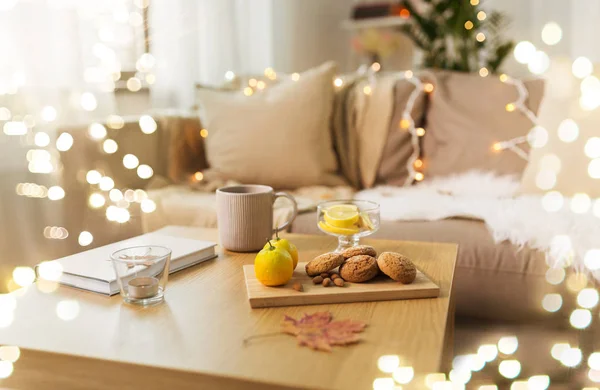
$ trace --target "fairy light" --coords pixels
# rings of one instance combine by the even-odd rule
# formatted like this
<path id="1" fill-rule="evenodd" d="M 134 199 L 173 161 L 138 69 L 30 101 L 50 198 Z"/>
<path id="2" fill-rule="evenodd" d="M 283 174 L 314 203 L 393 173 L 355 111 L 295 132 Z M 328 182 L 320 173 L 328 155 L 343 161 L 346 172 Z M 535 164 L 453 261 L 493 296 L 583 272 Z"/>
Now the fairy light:
<path id="1" fill-rule="evenodd" d="M 593 159 L 594 158 L 599 158 L 600 156 L 600 138 L 598 137 L 590 137 L 586 142 L 584 149 L 584 152 L 586 156 Z"/>
<path id="2" fill-rule="evenodd" d="M 40 114 L 43 120 L 47 122 L 51 122 L 57 119 L 57 114 L 58 114 L 56 109 L 52 106 L 46 106 L 44 107 L 43 107 Z"/>
<path id="3" fill-rule="evenodd" d="M 50 138 L 48 134 L 44 132 L 37 132 L 34 137 L 34 144 L 39 147 L 43 147 L 48 146 L 50 142 Z"/>
<path id="4" fill-rule="evenodd" d="M 582 79 L 592 74 L 593 70 L 593 65 L 591 61 L 586 57 L 581 56 L 575 59 L 572 64 L 572 72 L 575 77 Z"/>
<path id="5" fill-rule="evenodd" d="M 114 129 L 120 129 L 124 127 L 125 122 L 123 118 L 121 116 L 117 115 L 109 115 L 106 120 L 106 123 L 109 128 Z"/>
<path id="6" fill-rule="evenodd" d="M 479 75 L 482 77 L 487 77 L 489 74 L 489 72 L 487 68 L 485 67 L 481 67 L 479 71 Z"/>
<path id="7" fill-rule="evenodd" d="M 550 293 L 552 294 L 546 294 L 542 300 L 542 305 L 543 309 L 551 313 L 557 312 L 562 307 L 563 299 L 562 301 L 562 296 L 559 294 Z"/>
<path id="8" fill-rule="evenodd" d="M 92 138 L 96 140 L 100 140 L 107 136 L 107 131 L 105 127 L 102 124 L 98 123 L 92 123 L 88 128 L 88 135 Z"/>
<path id="9" fill-rule="evenodd" d="M 480 32 L 476 34 L 476 37 L 475 37 L 478 42 L 481 42 L 485 41 L 486 37 L 484 33 Z"/>
<path id="10" fill-rule="evenodd" d="M 208 136 L 208 130 L 204 128 L 200 130 L 200 136 L 203 138 L 207 138 Z"/>
<path id="11" fill-rule="evenodd" d="M 245 87 L 243 91 L 244 95 L 246 96 L 250 96 L 254 93 L 252 88 L 248 87 Z"/>
<path id="12" fill-rule="evenodd" d="M 293 81 L 297 81 L 301 78 L 300 77 L 299 73 L 292 73 L 291 78 Z"/>
<path id="13" fill-rule="evenodd" d="M 571 348 L 569 347 L 563 351 L 560 355 L 560 362 L 564 365 L 568 367 L 575 367 L 579 365 L 582 359 L 582 351 L 578 348 Z"/>
<path id="14" fill-rule="evenodd" d="M 467 30 L 471 30 L 474 26 L 473 22 L 469 20 L 464 23 L 464 28 Z"/>
<path id="15" fill-rule="evenodd" d="M 89 246 L 93 241 L 93 235 L 88 231 L 83 231 L 79 234 L 78 241 L 79 245 L 82 246 Z"/>
<path id="16" fill-rule="evenodd" d="M 406 367 L 398 367 L 393 371 L 392 376 L 394 380 L 398 383 L 403 384 L 407 384 L 411 382 L 414 377 L 414 371 L 413 367 L 409 366 L 404 366 Z"/>
<path id="17" fill-rule="evenodd" d="M 65 192 L 63 188 L 59 186 L 53 186 L 49 188 L 47 193 L 48 199 L 53 200 L 59 200 L 64 198 L 65 196 Z"/>
<path id="18" fill-rule="evenodd" d="M 101 207 L 105 205 L 106 201 L 105 197 L 100 193 L 93 193 L 89 196 L 88 201 L 88 205 L 92 208 L 96 209 Z"/>
<path id="19" fill-rule="evenodd" d="M 400 359 L 398 355 L 384 355 L 379 357 L 377 363 L 379 370 L 385 373 L 392 373 L 398 367 L 400 363 Z"/>
<path id="20" fill-rule="evenodd" d="M 588 194 L 582 193 L 577 193 L 573 195 L 570 204 L 570 208 L 573 213 L 579 214 L 583 214 L 587 213 L 590 209 L 592 204 L 591 199 Z"/>
<path id="21" fill-rule="evenodd" d="M 505 336 L 507 337 L 503 337 L 499 340 L 497 345 L 500 352 L 506 355 L 508 355 L 512 354 L 517 350 L 518 346 L 518 340 L 516 336 Z"/>
<path id="22" fill-rule="evenodd" d="M 558 23 L 554 22 L 546 23 L 542 29 L 541 35 L 542 41 L 546 44 L 550 46 L 556 45 L 562 38 L 562 29 Z"/>
<path id="23" fill-rule="evenodd" d="M 485 12 L 483 11 L 479 11 L 477 14 L 477 19 L 481 21 L 485 20 L 487 16 Z"/>
<path id="24" fill-rule="evenodd" d="M 599 295 L 598 291 L 594 288 L 585 288 L 578 293 L 577 298 L 577 302 L 580 307 L 587 309 L 592 309 L 598 304 L 599 300 Z"/>
<path id="25" fill-rule="evenodd" d="M 141 201 L 140 206 L 142 212 L 147 213 L 151 213 L 155 211 L 157 206 L 156 207 L 156 203 L 153 200 L 149 199 L 145 199 Z"/>
<path id="26" fill-rule="evenodd" d="M 371 64 L 371 68 L 374 72 L 378 72 L 381 68 L 381 67 L 380 63 L 376 62 L 374 62 Z"/>
<path id="27" fill-rule="evenodd" d="M 80 104 L 82 108 L 86 111 L 94 111 L 97 107 L 97 101 L 95 95 L 90 92 L 84 92 L 80 97 Z"/>
<path id="28" fill-rule="evenodd" d="M 103 191 L 109 191 L 113 188 L 115 184 L 112 178 L 108 177 L 109 176 L 105 176 L 101 178 L 98 184 L 100 189 Z"/>
<path id="29" fill-rule="evenodd" d="M 15 283 L 19 286 L 24 287 L 32 284 L 35 280 L 35 271 L 30 267 L 23 266 L 19 266 L 13 270 L 12 277 Z"/>
<path id="30" fill-rule="evenodd" d="M 591 271 L 594 271 L 600 269 L 600 249 L 590 249 L 585 253 L 584 258 L 584 264 L 587 269 Z"/>
<path id="31" fill-rule="evenodd" d="M 142 179 L 147 179 L 153 176 L 153 169 L 148 165 L 144 164 L 137 166 L 137 172 L 138 176 Z"/>
<path id="32" fill-rule="evenodd" d="M 588 174 L 591 178 L 596 179 L 600 179 L 600 158 L 596 158 L 591 161 L 588 165 Z"/>
<path id="33" fill-rule="evenodd" d="M 259 90 L 264 90 L 262 89 L 266 88 L 266 83 L 263 81 L 261 80 L 257 82 L 256 88 Z"/>
<path id="34" fill-rule="evenodd" d="M 531 376 L 527 381 L 527 385 L 528 389 L 533 390 L 544 390 L 548 388 L 550 384 L 550 377 L 547 375 L 534 375 L 536 376 Z"/>
<path id="35" fill-rule="evenodd" d="M 531 42 L 527 41 L 522 41 L 517 43 L 513 51 L 514 56 L 516 61 L 522 64 L 528 64 L 531 60 L 537 51 L 535 46 Z"/>
<path id="36" fill-rule="evenodd" d="M 123 164 L 125 168 L 130 169 L 135 169 L 139 164 L 139 160 L 135 155 L 131 154 L 126 154 L 123 158 Z"/>
<path id="37" fill-rule="evenodd" d="M 224 78 L 229 81 L 230 81 L 234 80 L 236 76 L 234 72 L 232 71 L 227 71 L 226 73 L 225 71 Z"/>
<path id="38" fill-rule="evenodd" d="M 558 136 L 560 140 L 566 143 L 570 143 L 574 141 L 578 138 L 579 134 L 579 128 L 577 124 L 574 120 L 570 119 L 565 119 L 559 124 L 558 131 Z"/>
<path id="39" fill-rule="evenodd" d="M 517 360 L 505 360 L 499 363 L 498 369 L 500 374 L 506 378 L 510 379 L 514 379 L 520 374 L 521 370 L 521 363 Z"/>
<path id="40" fill-rule="evenodd" d="M 569 343 L 556 343 L 552 346 L 551 351 L 551 356 L 556 360 L 560 360 L 560 358 L 564 351 L 565 351 L 571 348 L 570 347 Z"/>
<path id="41" fill-rule="evenodd" d="M 141 129 L 141 131 L 145 134 L 150 134 L 154 133 L 157 129 L 157 124 L 156 122 L 151 116 L 147 115 L 142 115 L 139 120 L 139 125 Z"/>
<path id="42" fill-rule="evenodd" d="M 199 171 L 194 174 L 194 179 L 197 181 L 202 181 L 204 177 L 203 173 Z"/>
<path id="43" fill-rule="evenodd" d="M 532 56 L 528 63 L 528 68 L 530 72 L 537 75 L 541 75 L 547 71 L 550 65 L 550 59 L 548 55 L 544 52 L 538 49 Z"/>
<path id="44" fill-rule="evenodd" d="M 105 153 L 110 154 L 114 154 L 118 149 L 118 144 L 112 139 L 106 139 L 103 143 L 103 149 Z"/>
<path id="45" fill-rule="evenodd" d="M 142 86 L 141 80 L 136 77 L 132 77 L 127 80 L 126 85 L 127 89 L 132 92 L 136 92 L 140 90 L 141 90 Z"/>

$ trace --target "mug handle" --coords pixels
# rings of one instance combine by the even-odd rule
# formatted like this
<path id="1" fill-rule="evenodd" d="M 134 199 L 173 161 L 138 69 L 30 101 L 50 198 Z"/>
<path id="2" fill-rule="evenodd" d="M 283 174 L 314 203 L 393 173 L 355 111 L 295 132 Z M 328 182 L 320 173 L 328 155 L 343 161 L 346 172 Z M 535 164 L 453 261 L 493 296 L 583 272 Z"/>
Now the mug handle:
<path id="1" fill-rule="evenodd" d="M 284 197 L 288 199 L 292 202 L 293 208 L 293 212 L 291 218 L 282 225 L 277 227 L 272 231 L 275 232 L 279 232 L 283 230 L 288 227 L 289 224 L 294 221 L 297 215 L 298 211 L 297 203 L 294 197 L 291 195 L 285 192 L 278 192 L 274 194 L 274 201 L 279 197 Z"/>

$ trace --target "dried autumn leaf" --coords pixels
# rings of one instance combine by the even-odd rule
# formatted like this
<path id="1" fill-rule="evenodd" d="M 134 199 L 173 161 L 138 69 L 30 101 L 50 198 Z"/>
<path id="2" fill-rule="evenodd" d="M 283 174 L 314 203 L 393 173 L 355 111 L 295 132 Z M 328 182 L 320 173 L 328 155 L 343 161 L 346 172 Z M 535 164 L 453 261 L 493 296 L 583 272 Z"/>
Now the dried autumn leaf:
<path id="1" fill-rule="evenodd" d="M 366 326 L 365 322 L 350 320 L 332 321 L 332 314 L 329 312 L 320 312 L 312 314 L 305 314 L 299 321 L 286 315 L 282 322 L 282 331 L 296 336 L 299 345 L 308 347 L 312 349 L 330 352 L 333 345 L 346 345 L 357 342 L 361 339 L 357 333 L 362 332 Z"/>

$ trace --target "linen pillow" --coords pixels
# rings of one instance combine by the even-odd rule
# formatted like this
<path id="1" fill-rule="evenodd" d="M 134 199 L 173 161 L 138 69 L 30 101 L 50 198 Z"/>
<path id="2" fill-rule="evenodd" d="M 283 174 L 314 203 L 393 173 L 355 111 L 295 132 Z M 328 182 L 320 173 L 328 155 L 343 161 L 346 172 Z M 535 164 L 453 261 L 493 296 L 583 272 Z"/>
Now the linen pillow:
<path id="1" fill-rule="evenodd" d="M 506 105 L 516 100 L 518 95 L 515 86 L 502 82 L 496 77 L 482 77 L 471 74 L 447 71 L 437 71 L 424 74 L 423 79 L 432 83 L 434 88 L 429 97 L 429 104 L 426 114 L 425 134 L 423 138 L 423 154 L 425 178 L 459 173 L 474 169 L 491 171 L 500 174 L 522 174 L 527 162 L 509 150 L 498 152 L 491 149 L 494 143 L 526 135 L 533 126 L 530 120 L 520 111 L 507 112 Z M 525 103 L 534 113 L 538 111 L 543 94 L 544 86 L 543 80 L 531 80 L 524 83 L 530 95 Z M 523 148 L 528 152 L 528 144 L 521 144 Z"/>
<path id="2" fill-rule="evenodd" d="M 333 102 L 333 87 L 332 80 L 337 67 L 329 62 L 301 74 L 298 81 L 283 81 L 250 96 L 240 93 L 203 89 L 198 90 L 201 118 L 208 131 L 206 142 L 207 158 L 210 168 L 226 178 L 245 183 L 253 183 L 291 189 L 309 185 L 342 185 L 344 180 L 336 174 L 338 166 L 333 149 L 330 128 L 330 120 Z"/>
<path id="3" fill-rule="evenodd" d="M 412 143 L 412 135 L 408 130 L 400 128 L 400 122 L 403 118 L 404 111 L 407 103 L 416 86 L 405 80 L 400 80 L 395 84 L 394 93 L 394 105 L 392 117 L 388 127 L 388 132 L 382 152 L 376 175 L 376 184 L 401 186 L 405 185 L 409 175 L 407 164 L 414 150 Z M 423 118 L 425 106 L 425 95 L 421 92 L 415 101 L 411 114 L 415 127 L 421 127 L 423 123 Z"/>

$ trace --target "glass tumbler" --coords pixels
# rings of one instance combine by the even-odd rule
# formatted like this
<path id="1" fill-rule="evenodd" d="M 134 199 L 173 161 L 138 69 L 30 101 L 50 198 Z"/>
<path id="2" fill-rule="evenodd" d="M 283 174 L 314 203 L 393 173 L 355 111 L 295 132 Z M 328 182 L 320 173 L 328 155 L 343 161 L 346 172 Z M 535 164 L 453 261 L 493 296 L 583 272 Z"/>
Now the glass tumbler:
<path id="1" fill-rule="evenodd" d="M 168 278 L 170 261 L 172 252 L 169 248 L 158 246 L 149 245 L 147 246 L 139 246 L 122 249 L 113 253 L 111 258 L 117 278 L 123 300 L 128 303 L 141 305 L 145 306 L 159 303 L 164 300 L 164 292 Z"/>

